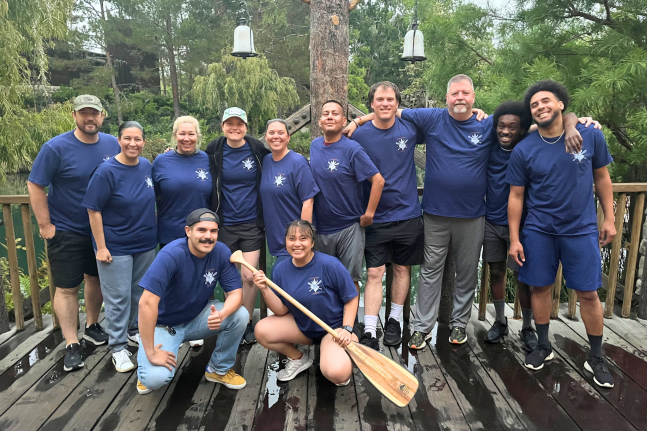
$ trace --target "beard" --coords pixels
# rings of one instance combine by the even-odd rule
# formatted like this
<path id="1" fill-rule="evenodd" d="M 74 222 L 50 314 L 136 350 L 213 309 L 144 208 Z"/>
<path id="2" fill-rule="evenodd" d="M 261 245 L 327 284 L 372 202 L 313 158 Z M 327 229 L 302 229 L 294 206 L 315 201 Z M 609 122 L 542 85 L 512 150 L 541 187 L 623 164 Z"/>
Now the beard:
<path id="1" fill-rule="evenodd" d="M 555 120 L 559 114 L 559 112 L 557 111 L 555 111 L 552 116 L 548 120 L 541 122 L 535 120 L 538 127 L 545 128 L 550 126 Z"/>
<path id="2" fill-rule="evenodd" d="M 77 128 L 87 135 L 95 135 L 99 132 L 99 128 L 97 124 L 78 124 L 77 122 Z M 94 126 L 94 130 L 88 130 L 87 126 Z"/>
<path id="3" fill-rule="evenodd" d="M 465 105 L 459 104 L 461 105 L 455 105 L 453 108 L 453 113 L 458 114 L 462 114 L 467 112 L 467 106 Z"/>

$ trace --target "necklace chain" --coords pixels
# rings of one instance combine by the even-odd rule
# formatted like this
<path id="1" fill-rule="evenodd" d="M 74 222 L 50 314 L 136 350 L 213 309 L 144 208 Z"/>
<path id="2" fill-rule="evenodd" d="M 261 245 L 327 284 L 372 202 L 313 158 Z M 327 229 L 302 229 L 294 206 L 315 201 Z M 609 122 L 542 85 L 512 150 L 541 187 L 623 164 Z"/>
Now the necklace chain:
<path id="1" fill-rule="evenodd" d="M 547 140 L 538 132 L 538 133 L 542 140 L 548 144 L 552 145 L 556 143 L 561 139 L 565 132 L 565 130 L 564 129 L 560 135 L 559 135 L 555 141 L 551 142 Z"/>

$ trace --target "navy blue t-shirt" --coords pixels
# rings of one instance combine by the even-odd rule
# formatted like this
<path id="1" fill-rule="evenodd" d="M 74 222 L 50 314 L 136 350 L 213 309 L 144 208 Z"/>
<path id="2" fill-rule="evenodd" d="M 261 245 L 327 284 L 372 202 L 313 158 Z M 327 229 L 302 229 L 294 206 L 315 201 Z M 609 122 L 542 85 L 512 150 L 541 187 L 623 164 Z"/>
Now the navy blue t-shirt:
<path id="1" fill-rule="evenodd" d="M 185 237 L 185 221 L 189 213 L 198 208 L 210 208 L 212 181 L 209 166 L 208 155 L 202 151 L 189 155 L 180 154 L 175 151 L 170 151 L 156 156 L 152 166 L 152 176 L 158 201 L 157 206 L 158 239 L 160 243 L 166 244 L 176 239 Z"/>
<path id="2" fill-rule="evenodd" d="M 493 145 L 498 145 L 491 116 L 481 121 L 476 121 L 476 114 L 466 121 L 458 121 L 451 117 L 447 109 L 433 108 L 421 108 L 419 109 L 405 109 L 402 113 L 402 118 L 412 122 L 426 137 L 426 164 L 422 208 L 424 212 L 439 216 L 461 218 L 476 218 L 485 215 L 485 197 L 487 185 L 486 167 Z"/>
<path id="3" fill-rule="evenodd" d="M 494 225 L 507 226 L 508 222 L 507 208 L 510 188 L 506 178 L 506 173 L 508 164 L 512 150 L 505 150 L 499 145 L 495 145 L 492 150 L 488 164 L 487 171 L 486 211 L 485 217 L 487 221 Z"/>
<path id="4" fill-rule="evenodd" d="M 223 207 L 224 225 L 233 225 L 255 221 L 257 216 L 257 200 L 258 192 L 256 181 L 258 162 L 247 142 L 239 148 L 232 148 L 226 142 L 223 146 L 223 164 L 221 189 L 222 193 L 221 203 Z"/>
<path id="5" fill-rule="evenodd" d="M 343 325 L 343 305 L 358 295 L 356 288 L 348 271 L 338 259 L 323 253 L 315 252 L 312 260 L 306 266 L 296 268 L 291 259 L 287 259 L 276 265 L 273 271 L 274 282 L 332 328 L 336 329 Z M 307 337 L 312 339 L 324 336 L 327 332 L 288 301 L 288 300 L 277 294 L 294 318 L 299 330 Z"/>
<path id="6" fill-rule="evenodd" d="M 326 235 L 338 232 L 358 222 L 364 211 L 362 207 L 363 187 L 361 182 L 375 176 L 379 171 L 359 144 L 343 136 L 340 140 L 330 145 L 324 145 L 324 138 L 320 137 L 313 140 L 310 149 L 310 164 L 315 181 L 321 191 L 315 196 L 314 209 L 318 233 Z"/>
<path id="7" fill-rule="evenodd" d="M 81 142 L 71 131 L 55 137 L 44 144 L 34 162 L 28 180 L 33 183 L 49 188 L 47 198 L 51 223 L 56 226 L 56 230 L 76 232 L 85 235 L 91 234 L 87 210 L 82 205 L 90 177 L 97 166 L 120 152 L 120 147 L 116 138 L 100 132 L 98 143 L 88 144 Z"/>
<path id="8" fill-rule="evenodd" d="M 202 259 L 189 252 L 188 238 L 184 237 L 173 241 L 164 247 L 158 254 L 139 284 L 142 288 L 151 292 L 160 298 L 158 309 L 157 325 L 164 325 L 175 326 L 191 321 L 205 308 L 218 283 L 226 293 L 242 287 L 241 279 L 234 263 L 229 262 L 231 252 L 224 243 L 216 242 L 213 250 Z"/>
<path id="9" fill-rule="evenodd" d="M 382 223 L 412 219 L 420 216 L 422 212 L 417 190 L 417 179 L 414 158 L 415 145 L 424 143 L 424 136 L 418 132 L 413 124 L 396 117 L 394 125 L 388 129 L 377 129 L 371 121 L 360 127 L 353 133 L 352 138 L 362 146 L 385 180 L 383 191 L 374 216 L 374 223 Z M 363 209 L 367 207 L 371 186 L 370 182 L 364 182 Z"/>
<path id="10" fill-rule="evenodd" d="M 587 128 L 578 123 L 576 127 L 583 139 L 582 149 L 577 155 L 564 152 L 564 136 L 553 144 L 546 143 L 536 130 L 518 144 L 513 151 L 508 166 L 506 180 L 510 185 L 526 187 L 526 201 L 527 215 L 523 228 L 556 235 L 583 235 L 597 232 L 597 221 L 593 187 L 594 182 L 593 171 L 609 164 L 613 160 L 609 152 L 602 132 L 591 127 Z"/>
<path id="11" fill-rule="evenodd" d="M 115 157 L 110 159 L 98 167 L 90 180 L 85 197 L 82 204 L 85 208 L 101 212 L 106 246 L 112 256 L 132 255 L 153 249 L 157 246 L 157 229 L 155 213 L 155 195 L 152 177 L 152 167 L 149 161 L 143 157 L 139 157 L 139 164 L 132 166 L 121 164 Z"/>
<path id="12" fill-rule="evenodd" d="M 285 246 L 285 232 L 288 225 L 293 221 L 301 218 L 303 202 L 315 196 L 320 191 L 314 179 L 309 165 L 305 157 L 290 150 L 280 161 L 274 161 L 271 154 L 266 155 L 263 161 L 263 169 L 260 186 L 268 248 L 271 255 L 275 256 L 288 255 Z"/>

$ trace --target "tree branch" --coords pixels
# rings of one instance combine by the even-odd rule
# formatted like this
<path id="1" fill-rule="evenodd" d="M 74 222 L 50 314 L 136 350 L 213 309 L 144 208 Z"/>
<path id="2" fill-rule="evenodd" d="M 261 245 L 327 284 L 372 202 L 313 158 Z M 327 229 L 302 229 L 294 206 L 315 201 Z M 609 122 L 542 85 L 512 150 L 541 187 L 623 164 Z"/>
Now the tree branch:
<path id="1" fill-rule="evenodd" d="M 606 13 L 607 21 L 611 21 L 611 13 L 609 4 L 608 0 L 604 0 L 604 5 Z"/>
<path id="2" fill-rule="evenodd" d="M 612 133 L 617 140 L 619 144 L 626 148 L 626 149 L 633 152 L 634 147 L 633 143 L 626 133 L 617 126 L 611 126 L 610 129 Z"/>
<path id="3" fill-rule="evenodd" d="M 472 47 L 466 42 L 462 39 L 459 38 L 459 42 L 465 46 L 477 56 L 477 57 L 491 66 L 493 65 L 493 61 L 492 61 L 485 57 L 481 54 L 474 48 Z"/>

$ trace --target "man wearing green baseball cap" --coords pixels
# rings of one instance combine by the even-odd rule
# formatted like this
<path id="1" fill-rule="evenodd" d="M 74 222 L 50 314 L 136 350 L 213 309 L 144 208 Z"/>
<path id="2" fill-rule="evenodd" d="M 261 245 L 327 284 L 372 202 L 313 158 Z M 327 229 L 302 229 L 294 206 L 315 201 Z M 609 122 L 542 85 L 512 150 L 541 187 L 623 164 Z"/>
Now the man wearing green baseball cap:
<path id="1" fill-rule="evenodd" d="M 99 132 L 105 116 L 101 102 L 95 95 L 82 95 L 75 98 L 73 115 L 76 125 L 74 130 L 55 137 L 43 145 L 33 165 L 28 181 L 28 187 L 31 204 L 39 226 L 41 237 L 47 241 L 48 253 L 53 280 L 56 288 L 53 305 L 66 341 L 66 351 L 63 370 L 70 371 L 84 367 L 76 327 L 78 313 L 78 286 L 85 279 L 84 295 L 87 312 L 87 322 L 83 338 L 96 345 L 106 344 L 109 336 L 97 322 L 103 298 L 101 293 L 87 210 L 81 205 L 91 174 L 97 166 L 120 152 L 120 147 L 115 137 Z M 44 188 L 49 186 L 49 192 L 46 196 Z"/>

